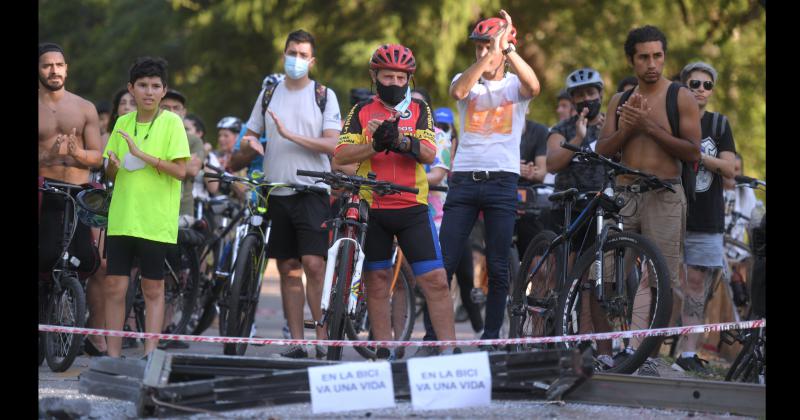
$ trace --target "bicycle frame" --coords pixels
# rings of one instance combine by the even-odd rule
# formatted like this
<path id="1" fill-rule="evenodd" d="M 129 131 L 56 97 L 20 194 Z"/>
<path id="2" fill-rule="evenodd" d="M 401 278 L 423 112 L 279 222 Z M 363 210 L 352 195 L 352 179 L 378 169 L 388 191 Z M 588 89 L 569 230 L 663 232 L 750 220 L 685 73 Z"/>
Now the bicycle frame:
<path id="1" fill-rule="evenodd" d="M 357 192 L 349 191 L 343 194 L 342 198 L 345 202 L 339 214 L 333 221 L 334 236 L 331 246 L 329 247 L 321 301 L 322 319 L 316 322 L 320 326 L 324 325 L 330 309 L 330 297 L 333 284 L 333 277 L 342 242 L 351 241 L 355 246 L 355 257 L 353 273 L 350 279 L 337 279 L 337 281 L 347 281 L 351 283 L 345 285 L 345 290 L 350 290 L 347 299 L 347 315 L 355 316 L 358 304 L 363 293 L 362 270 L 365 257 L 362 245 L 365 239 L 367 223 L 362 220 L 361 209 L 361 200 Z M 347 237 L 340 237 L 342 227 L 350 225 L 354 230 L 358 240 Z"/>

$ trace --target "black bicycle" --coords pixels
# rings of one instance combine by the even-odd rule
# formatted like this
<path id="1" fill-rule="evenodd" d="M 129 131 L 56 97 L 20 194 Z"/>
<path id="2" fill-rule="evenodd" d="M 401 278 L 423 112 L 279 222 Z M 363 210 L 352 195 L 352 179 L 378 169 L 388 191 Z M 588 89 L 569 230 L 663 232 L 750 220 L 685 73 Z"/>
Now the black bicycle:
<path id="1" fill-rule="evenodd" d="M 561 234 L 544 231 L 532 240 L 525 252 L 521 271 L 514 285 L 512 299 L 512 332 L 515 337 L 556 335 L 569 335 L 666 327 L 670 317 L 672 301 L 669 271 L 662 255 L 653 243 L 642 235 L 622 231 L 622 219 L 619 213 L 626 203 L 611 193 L 614 178 L 619 175 L 634 175 L 637 179 L 632 188 L 665 188 L 675 193 L 674 188 L 656 177 L 624 166 L 585 148 L 581 149 L 563 142 L 562 147 L 574 151 L 578 159 L 603 165 L 608 168 L 606 180 L 601 190 L 587 196 L 591 198 L 575 221 L 571 221 L 572 207 L 581 196 L 575 188 L 552 194 L 550 201 L 563 203 L 565 220 Z M 579 344 L 581 349 L 591 348 L 597 360 L 605 355 L 612 364 L 597 364 L 602 369 L 610 372 L 630 373 L 640 366 L 658 343 L 657 336 L 643 339 L 626 339 L 587 341 Z M 597 220 L 597 239 L 595 245 L 578 256 L 569 276 L 566 275 L 571 239 L 581 227 L 590 222 L 593 218 Z M 615 223 L 604 223 L 606 217 L 610 217 Z M 569 348 L 575 344 L 564 344 Z"/>
<path id="2" fill-rule="evenodd" d="M 733 381 L 766 384 L 766 328 L 759 328 L 742 331 L 726 331 L 721 334 L 723 341 L 730 345 L 735 341 L 742 344 L 742 348 L 726 374 L 725 381 Z M 751 303 L 747 318 L 751 320 L 766 318 L 765 284 L 766 260 L 766 213 L 762 215 L 752 215 L 761 218 L 755 221 L 751 215 L 750 226 L 750 248 L 754 259 L 749 280 Z M 753 178 L 742 176 L 736 176 L 737 183 L 744 183 L 755 189 L 766 186 L 765 182 Z"/>
<path id="3" fill-rule="evenodd" d="M 64 198 L 65 205 L 62 242 L 62 251 L 52 270 L 39 276 L 38 288 L 39 298 L 39 319 L 48 325 L 83 328 L 85 324 L 86 314 L 86 297 L 77 269 L 81 262 L 68 251 L 78 224 L 77 205 L 70 192 L 85 189 L 85 187 L 45 180 L 38 189 L 44 194 L 55 194 Z M 70 367 L 81 350 L 83 336 L 78 334 L 45 332 L 39 334 L 39 365 L 45 359 L 49 368 L 55 372 L 63 372 Z"/>
<path id="4" fill-rule="evenodd" d="M 327 326 L 328 340 L 342 340 L 346 334 L 350 340 L 367 339 L 371 337 L 367 320 L 366 290 L 361 277 L 364 258 L 363 247 L 367 229 L 369 207 L 367 201 L 360 198 L 361 191 L 368 191 L 379 195 L 394 194 L 402 191 L 417 194 L 419 190 L 375 179 L 375 174 L 371 173 L 365 178 L 358 176 L 351 176 L 338 172 L 320 172 L 297 170 L 297 175 L 314 177 L 336 189 L 342 189 L 342 205 L 338 215 L 326 223 L 334 235 L 329 249 L 321 302 L 322 318 L 316 321 L 315 326 Z M 395 280 L 391 286 L 392 325 L 402 325 L 401 331 L 397 339 L 407 340 L 413 328 L 414 304 L 413 288 L 408 284 L 406 276 L 398 276 L 393 278 L 407 281 L 401 284 Z M 339 346 L 329 346 L 327 353 L 327 360 L 340 360 L 343 348 Z M 371 359 L 375 358 L 377 349 L 355 347 L 362 356 Z M 396 304 L 401 298 L 406 305 Z"/>
<path id="5" fill-rule="evenodd" d="M 268 198 L 274 189 L 283 188 L 292 189 L 300 193 L 314 193 L 327 195 L 327 190 L 320 187 L 268 182 L 259 177 L 239 177 L 227 174 L 204 173 L 204 177 L 218 179 L 222 182 L 237 183 L 244 185 L 256 193 L 256 201 L 247 200 L 241 227 L 246 230 L 238 247 L 234 250 L 233 263 L 228 282 L 224 285 L 219 302 L 222 328 L 222 313 L 224 313 L 224 336 L 233 337 L 251 337 L 254 331 L 256 310 L 259 300 L 263 276 L 268 261 L 267 250 L 271 229 L 271 221 L 268 217 Z M 228 355 L 243 355 L 247 348 L 247 343 L 224 343 L 224 353 Z"/>

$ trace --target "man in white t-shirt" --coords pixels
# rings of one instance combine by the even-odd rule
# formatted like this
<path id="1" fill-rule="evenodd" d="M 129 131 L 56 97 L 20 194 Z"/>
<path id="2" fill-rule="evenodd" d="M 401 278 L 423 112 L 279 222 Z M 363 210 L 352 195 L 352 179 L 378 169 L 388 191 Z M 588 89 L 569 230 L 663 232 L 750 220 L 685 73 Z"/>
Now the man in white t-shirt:
<path id="1" fill-rule="evenodd" d="M 315 45 L 313 36 L 301 29 L 290 33 L 285 44 L 284 57 L 285 79 L 274 86 L 266 110 L 262 109 L 263 90 L 258 96 L 247 124 L 247 133 L 242 139 L 239 151 L 232 157 L 229 167 L 234 170 L 242 169 L 258 154 L 263 154 L 265 178 L 270 182 L 300 185 L 317 185 L 314 178 L 295 175 L 298 169 L 314 171 L 331 171 L 330 160 L 338 141 L 341 125 L 340 111 L 334 91 L 310 79 L 308 73 L 315 63 Z M 314 193 L 297 193 L 289 189 L 275 189 L 269 198 L 268 213 L 273 222 L 268 252 L 269 258 L 276 258 L 281 281 L 282 303 L 292 338 L 303 339 L 303 322 L 304 288 L 301 278 L 304 269 L 307 281 L 306 295 L 313 319 L 321 319 L 321 296 L 329 234 L 320 225 L 331 216 L 329 197 Z M 299 358 L 308 357 L 304 347 L 295 346 L 282 353 L 284 357 Z M 265 149 L 257 139 L 264 130 L 268 139 Z M 327 338 L 325 328 L 316 328 L 317 339 Z M 317 358 L 325 357 L 321 346 L 317 347 Z"/>
<path id="2" fill-rule="evenodd" d="M 517 199 L 517 183 L 520 173 L 520 141 L 529 101 L 540 92 L 539 82 L 533 70 L 515 51 L 516 33 L 508 13 L 501 9 L 501 18 L 489 18 L 478 23 L 470 36 L 476 43 L 476 61 L 462 73 L 455 76 L 450 88 L 450 95 L 457 100 L 462 134 L 453 166 L 440 234 L 441 247 L 448 276 L 452 276 L 462 254 L 462 250 L 479 212 L 483 210 L 486 232 L 486 248 L 489 283 L 483 339 L 499 338 L 499 331 L 502 324 L 509 285 L 508 257 L 514 228 Z M 516 74 L 505 72 L 507 64 Z M 482 350 L 492 350 L 483 345 Z"/>

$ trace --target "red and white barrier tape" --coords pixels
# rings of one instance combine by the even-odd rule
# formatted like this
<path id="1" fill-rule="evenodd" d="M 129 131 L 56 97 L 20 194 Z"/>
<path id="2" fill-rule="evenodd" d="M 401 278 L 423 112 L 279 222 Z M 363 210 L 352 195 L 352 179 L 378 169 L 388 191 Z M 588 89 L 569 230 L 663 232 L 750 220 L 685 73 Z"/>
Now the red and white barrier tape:
<path id="1" fill-rule="evenodd" d="M 603 340 L 641 337 L 682 335 L 743 329 L 762 328 L 766 326 L 766 319 L 760 320 L 679 327 L 601 333 L 548 337 L 531 337 L 507 339 L 491 339 L 440 341 L 370 341 L 271 339 L 236 337 L 202 336 L 147 333 L 55 326 L 39 324 L 39 331 L 46 332 L 88 335 L 98 335 L 131 338 L 154 339 L 195 342 L 228 343 L 245 343 L 249 344 L 286 346 L 293 345 L 312 345 L 354 347 L 376 346 L 387 347 L 432 346 L 466 346 L 521 344 L 532 344 L 570 342 L 589 340 Z"/>

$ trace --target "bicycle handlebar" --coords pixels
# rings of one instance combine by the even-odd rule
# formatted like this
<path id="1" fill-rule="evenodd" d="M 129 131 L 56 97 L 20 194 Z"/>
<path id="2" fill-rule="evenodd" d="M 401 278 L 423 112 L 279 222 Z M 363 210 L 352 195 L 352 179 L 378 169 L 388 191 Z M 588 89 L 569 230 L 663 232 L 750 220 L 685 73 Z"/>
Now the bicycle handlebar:
<path id="1" fill-rule="evenodd" d="M 306 176 L 319 178 L 322 182 L 335 187 L 342 184 L 354 187 L 359 189 L 363 186 L 367 186 L 371 188 L 381 195 L 397 192 L 406 192 L 414 194 L 420 193 L 418 189 L 395 184 L 385 181 L 366 178 L 359 176 L 350 176 L 340 172 L 326 172 L 310 171 L 299 169 L 295 172 L 299 176 Z"/>
<path id="2" fill-rule="evenodd" d="M 753 178 L 746 176 L 740 175 L 733 177 L 737 184 L 744 184 L 748 185 L 752 187 L 755 187 L 759 185 L 766 187 L 766 183 L 763 181 Z"/>
<path id="3" fill-rule="evenodd" d="M 217 173 L 206 173 L 202 174 L 204 178 L 218 179 L 224 182 L 237 182 L 258 187 L 268 187 L 289 188 L 299 192 L 309 192 L 326 194 L 329 192 L 325 189 L 317 186 L 276 183 L 262 182 L 261 180 L 248 177 L 241 177 L 228 174 L 223 172 Z M 212 166 L 211 169 L 217 170 L 218 168 Z"/>
<path id="4" fill-rule="evenodd" d="M 616 175 L 632 175 L 637 176 L 643 179 L 645 183 L 667 189 L 675 194 L 675 190 L 672 185 L 661 180 L 654 175 L 648 174 L 625 166 L 599 154 L 587 147 L 578 147 L 565 141 L 561 141 L 560 147 L 573 151 L 579 156 L 588 160 L 598 162 L 613 169 Z"/>

